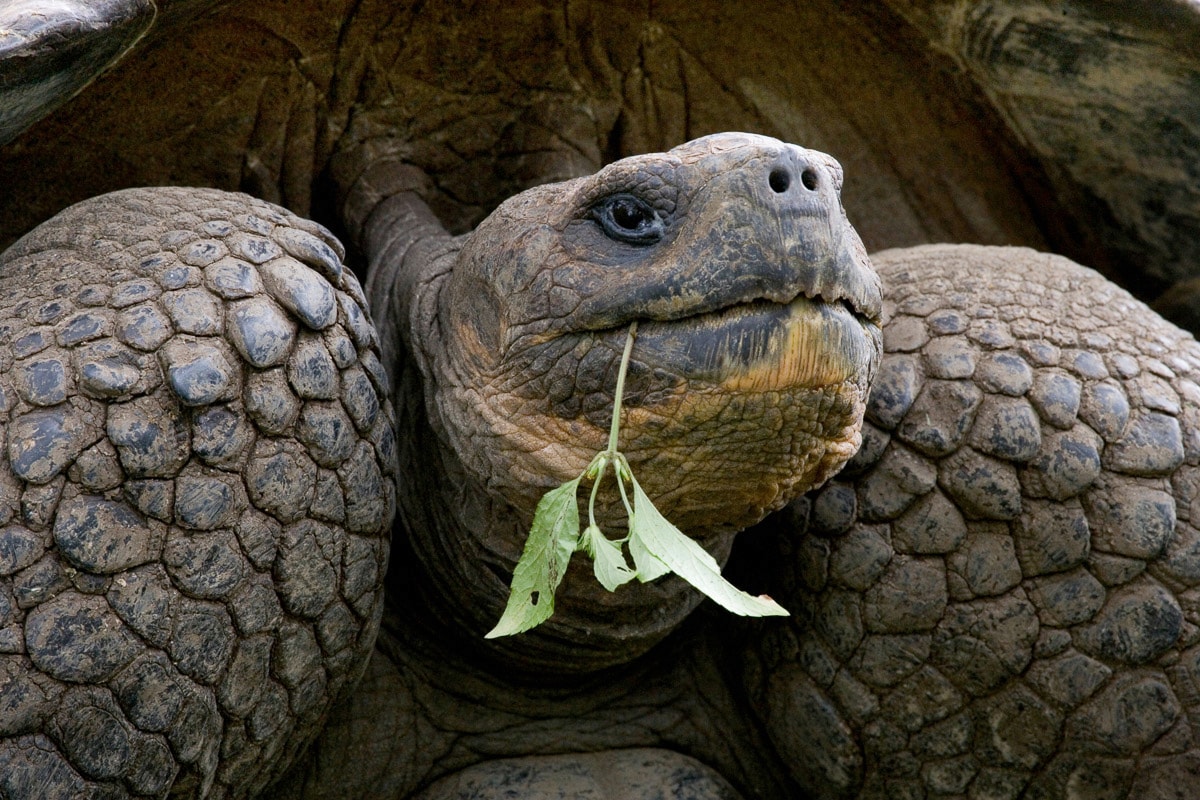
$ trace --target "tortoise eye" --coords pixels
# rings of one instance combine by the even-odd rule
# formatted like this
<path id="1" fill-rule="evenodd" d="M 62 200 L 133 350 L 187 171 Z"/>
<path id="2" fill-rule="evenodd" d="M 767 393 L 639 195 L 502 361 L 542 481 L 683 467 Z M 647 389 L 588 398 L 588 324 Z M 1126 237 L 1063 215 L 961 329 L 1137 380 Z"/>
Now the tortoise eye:
<path id="1" fill-rule="evenodd" d="M 635 196 L 627 194 L 620 194 L 603 199 L 592 208 L 591 215 L 610 238 L 635 245 L 650 245 L 661 239 L 664 231 L 664 223 L 657 210 Z"/>
<path id="2" fill-rule="evenodd" d="M 619 198 L 613 202 L 611 211 L 614 222 L 623 229 L 631 231 L 637 231 L 648 223 L 653 218 L 647 213 L 648 209 L 630 198 Z"/>

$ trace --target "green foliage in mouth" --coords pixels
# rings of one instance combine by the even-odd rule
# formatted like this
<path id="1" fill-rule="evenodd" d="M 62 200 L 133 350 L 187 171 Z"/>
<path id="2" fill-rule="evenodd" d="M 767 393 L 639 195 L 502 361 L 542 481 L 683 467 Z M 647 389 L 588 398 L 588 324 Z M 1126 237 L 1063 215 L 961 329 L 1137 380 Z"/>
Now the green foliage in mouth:
<path id="1" fill-rule="evenodd" d="M 618 374 L 607 449 L 598 453 L 579 476 L 547 492 L 539 502 L 521 558 L 514 571 L 507 605 L 498 623 L 485 637 L 493 638 L 521 633 L 541 624 L 554 613 L 554 595 L 575 552 L 583 551 L 593 559 L 595 578 L 611 593 L 632 580 L 651 581 L 673 572 L 732 613 L 748 616 L 785 616 L 789 613 L 767 595 L 754 596 L 740 590 L 721 577 L 719 564 L 699 544 L 675 527 L 660 513 L 638 483 L 625 456 L 617 448 L 625 377 L 637 330 L 637 321 L 630 324 Z M 608 539 L 595 520 L 595 504 L 601 483 L 611 469 L 628 518 L 628 536 L 618 540 Z M 584 481 L 591 482 L 587 527 L 581 531 L 577 493 Z M 626 545 L 635 567 L 630 568 L 624 552 Z"/>

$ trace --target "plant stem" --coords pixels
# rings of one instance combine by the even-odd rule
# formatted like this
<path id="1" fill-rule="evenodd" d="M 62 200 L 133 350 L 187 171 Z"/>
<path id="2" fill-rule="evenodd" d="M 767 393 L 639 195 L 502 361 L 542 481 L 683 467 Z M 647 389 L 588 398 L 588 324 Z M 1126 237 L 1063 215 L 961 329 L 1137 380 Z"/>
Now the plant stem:
<path id="1" fill-rule="evenodd" d="M 622 454 L 618 454 L 619 458 L 618 462 L 614 464 L 614 472 L 622 502 L 626 510 L 627 516 L 630 522 L 630 532 L 632 532 L 632 523 L 634 516 L 634 510 L 628 498 L 626 489 L 624 484 L 627 479 L 632 481 L 632 472 L 628 465 L 628 462 Z M 622 541 L 628 539 L 628 534 Z"/>
<path id="2" fill-rule="evenodd" d="M 624 383 L 627 370 L 637 329 L 638 322 L 636 320 L 631 323 L 627 336 L 618 372 L 612 418 L 611 419 L 607 453 L 612 459 L 615 467 L 615 457 L 617 453 L 618 436 L 623 397 Z"/>
<path id="3" fill-rule="evenodd" d="M 599 459 L 600 465 L 593 483 L 589 498 L 588 509 L 588 515 L 589 527 L 598 527 L 595 517 L 595 504 L 599 489 L 608 465 L 608 461 L 604 454 L 600 454 Z"/>

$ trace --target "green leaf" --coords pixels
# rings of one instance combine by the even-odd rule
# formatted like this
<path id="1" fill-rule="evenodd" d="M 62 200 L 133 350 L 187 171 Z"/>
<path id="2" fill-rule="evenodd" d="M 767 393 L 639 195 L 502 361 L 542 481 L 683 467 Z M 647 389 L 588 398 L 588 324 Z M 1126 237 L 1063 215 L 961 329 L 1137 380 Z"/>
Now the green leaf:
<path id="1" fill-rule="evenodd" d="M 578 504 L 575 496 L 583 475 L 547 492 L 538 503 L 530 532 L 521 557 L 514 571 L 507 605 L 498 623 L 485 637 L 492 638 L 520 633 L 538 625 L 552 615 L 554 607 L 554 594 L 566 571 L 568 563 L 580 540 Z"/>
<path id="2" fill-rule="evenodd" d="M 643 583 L 650 582 L 671 572 L 671 568 L 647 549 L 642 539 L 630 535 L 628 539 L 631 553 L 634 561 L 636 578 Z M 634 511 L 625 490 L 625 482 L 635 483 L 631 468 L 623 455 L 618 453 L 614 468 L 616 472 L 622 501 L 625 507 L 632 531 Z"/>
<path id="3" fill-rule="evenodd" d="M 630 325 L 619 367 L 607 449 L 598 453 L 580 476 L 546 493 L 538 504 L 526 544 L 511 581 L 510 594 L 502 617 L 486 638 L 511 635 L 529 630 L 549 618 L 554 611 L 554 595 L 575 549 L 583 550 L 592 557 L 595 577 L 611 593 L 634 577 L 643 582 L 654 580 L 672 571 L 727 610 L 746 616 L 788 615 L 787 611 L 765 595 L 755 597 L 737 589 L 721 576 L 719 564 L 701 547 L 664 518 L 638 484 L 627 461 L 617 448 L 624 382 L 637 328 L 636 320 Z M 613 468 L 622 502 L 629 517 L 629 547 L 636 569 L 631 570 L 624 556 L 621 542 L 609 540 L 595 523 L 594 506 L 600 484 L 609 465 Z M 589 526 L 580 534 L 577 492 L 583 479 L 594 481 L 589 504 Z M 634 501 L 631 506 L 625 487 L 626 480 L 633 486 Z"/>
<path id="4" fill-rule="evenodd" d="M 629 547 L 636 569 L 636 576 L 639 582 L 650 582 L 672 571 L 670 567 L 648 549 L 642 537 L 630 535 Z M 631 514 L 631 520 L 635 517 Z"/>
<path id="5" fill-rule="evenodd" d="M 721 576 L 719 564 L 699 544 L 676 528 L 658 511 L 630 472 L 628 476 L 633 485 L 634 513 L 630 521 L 630 549 L 638 568 L 639 580 L 651 580 L 643 575 L 643 565 L 647 570 L 647 575 L 662 575 L 658 565 L 664 565 L 711 599 L 731 612 L 746 616 L 785 616 L 789 613 L 767 595 L 753 596 L 736 588 Z"/>
<path id="6" fill-rule="evenodd" d="M 589 525 L 585 530 L 579 545 L 594 561 L 594 573 L 596 578 L 608 591 L 613 592 L 636 575 L 628 566 L 619 543 L 608 539 L 596 525 Z"/>

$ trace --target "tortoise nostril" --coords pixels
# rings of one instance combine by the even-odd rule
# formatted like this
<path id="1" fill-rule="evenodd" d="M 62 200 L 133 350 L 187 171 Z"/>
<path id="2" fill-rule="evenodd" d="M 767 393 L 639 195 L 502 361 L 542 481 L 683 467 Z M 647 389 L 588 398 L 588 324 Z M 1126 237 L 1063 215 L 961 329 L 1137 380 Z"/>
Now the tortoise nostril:
<path id="1" fill-rule="evenodd" d="M 818 178 L 816 172 L 811 169 L 805 169 L 801 175 L 801 181 L 805 188 L 811 191 L 815 191 L 818 186 Z"/>
<path id="2" fill-rule="evenodd" d="M 777 193 L 782 193 L 786 192 L 790 185 L 791 179 L 787 171 L 781 168 L 776 168 L 770 172 L 768 180 L 770 186 L 773 191 Z"/>

